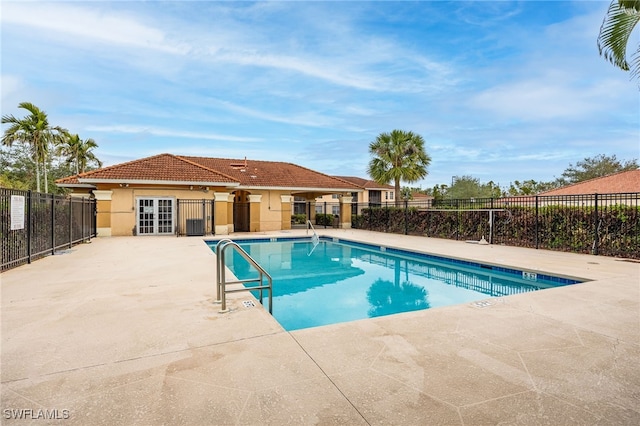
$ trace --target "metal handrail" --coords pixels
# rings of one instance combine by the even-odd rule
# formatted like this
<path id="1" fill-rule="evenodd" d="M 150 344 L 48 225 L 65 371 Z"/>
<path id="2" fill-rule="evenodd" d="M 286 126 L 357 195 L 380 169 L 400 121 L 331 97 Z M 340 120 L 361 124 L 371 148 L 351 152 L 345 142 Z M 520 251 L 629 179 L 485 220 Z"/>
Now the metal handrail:
<path id="1" fill-rule="evenodd" d="M 313 246 L 312 250 L 306 255 L 310 256 L 313 252 L 319 243 L 319 237 L 316 232 L 314 227 L 310 220 L 307 220 L 307 235 L 310 226 L 313 231 L 313 234 L 311 239 L 312 241 Z"/>
<path id="2" fill-rule="evenodd" d="M 221 303 L 221 313 L 228 312 L 226 305 L 226 293 L 245 291 L 259 290 L 259 301 L 263 305 L 263 290 L 268 290 L 269 303 L 268 308 L 270 314 L 272 314 L 272 278 L 268 272 L 261 266 L 243 249 L 235 242 L 230 239 L 226 238 L 219 241 L 216 246 L 217 266 L 216 276 L 217 292 L 217 297 L 216 301 Z M 226 247 L 232 247 L 248 262 L 259 272 L 259 278 L 233 281 L 226 281 L 226 274 L 225 251 Z M 225 289 L 227 284 L 241 284 L 259 281 L 260 285 L 229 290 Z M 263 277 L 267 278 L 268 285 L 263 285 Z"/>

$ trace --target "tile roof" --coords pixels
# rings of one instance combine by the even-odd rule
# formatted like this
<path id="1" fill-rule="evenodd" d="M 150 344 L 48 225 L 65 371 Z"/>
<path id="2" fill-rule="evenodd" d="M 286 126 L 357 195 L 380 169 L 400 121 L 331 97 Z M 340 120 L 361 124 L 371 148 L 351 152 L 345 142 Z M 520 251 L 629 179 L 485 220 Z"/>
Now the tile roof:
<path id="1" fill-rule="evenodd" d="M 415 200 L 423 200 L 434 199 L 434 197 L 423 193 L 416 192 L 412 192 L 412 199 Z"/>
<path id="2" fill-rule="evenodd" d="M 290 163 L 254 160 L 248 159 L 232 159 L 182 156 L 182 158 L 204 166 L 210 169 L 218 171 L 234 178 L 243 187 L 267 187 L 290 188 L 313 188 L 355 190 L 354 185 L 344 180 Z"/>
<path id="3" fill-rule="evenodd" d="M 140 159 L 103 168 L 73 176 L 57 180 L 56 183 L 63 186 L 67 184 L 80 183 L 94 183 L 120 181 L 125 182 L 150 181 L 173 182 L 200 182 L 224 184 L 230 184 L 235 182 L 234 178 L 170 154 L 162 154 Z"/>
<path id="4" fill-rule="evenodd" d="M 115 165 L 77 175 L 60 179 L 55 182 L 61 186 L 74 186 L 78 184 L 110 182 L 161 182 L 196 183 L 212 185 L 237 186 L 250 188 L 257 187 L 284 188 L 313 188 L 351 191 L 357 188 L 349 182 L 289 163 L 277 162 L 184 156 L 167 154 L 153 156 Z"/>
<path id="5" fill-rule="evenodd" d="M 570 185 L 560 188 L 537 194 L 543 196 L 592 194 L 597 193 L 601 194 L 618 193 L 633 193 L 640 192 L 640 169 L 622 172 L 606 176 L 592 179 Z"/>
<path id="6" fill-rule="evenodd" d="M 390 185 L 386 184 L 380 184 L 372 180 L 368 180 L 363 178 L 350 176 L 335 176 L 338 178 L 359 186 L 365 189 L 394 189 L 394 187 Z"/>

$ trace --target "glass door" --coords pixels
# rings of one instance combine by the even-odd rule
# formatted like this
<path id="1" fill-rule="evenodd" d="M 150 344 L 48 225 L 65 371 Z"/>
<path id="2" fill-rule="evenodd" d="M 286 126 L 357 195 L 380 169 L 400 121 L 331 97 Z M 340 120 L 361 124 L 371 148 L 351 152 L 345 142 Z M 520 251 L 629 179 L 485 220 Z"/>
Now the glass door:
<path id="1" fill-rule="evenodd" d="M 173 234 L 174 230 L 174 218 L 173 199 L 165 198 L 138 198 L 137 221 L 137 225 L 138 235 L 166 235 Z"/>

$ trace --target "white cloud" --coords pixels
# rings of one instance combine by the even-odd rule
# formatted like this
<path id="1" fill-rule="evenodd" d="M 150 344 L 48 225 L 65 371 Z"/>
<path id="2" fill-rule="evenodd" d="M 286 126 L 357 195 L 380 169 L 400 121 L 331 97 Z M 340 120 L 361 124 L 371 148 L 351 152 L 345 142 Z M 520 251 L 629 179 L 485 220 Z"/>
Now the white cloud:
<path id="1" fill-rule="evenodd" d="M 2 74 L 0 78 L 2 82 L 1 88 L 2 98 L 1 102 L 5 107 L 2 109 L 7 110 L 6 105 L 13 105 L 16 95 L 24 90 L 25 85 L 24 81 L 21 77 L 14 75 Z"/>
<path id="2" fill-rule="evenodd" d="M 275 114 L 241 106 L 225 101 L 212 101 L 212 103 L 222 106 L 225 110 L 240 114 L 246 117 L 259 118 L 257 119 L 268 121 L 287 124 L 315 127 L 321 127 L 335 124 L 334 120 L 327 117 L 324 117 L 313 113 L 289 115 L 279 114 Z"/>
<path id="3" fill-rule="evenodd" d="M 114 133 L 137 134 L 149 135 L 165 137 L 171 137 L 191 139 L 224 141 L 237 142 L 259 142 L 263 140 L 259 138 L 243 137 L 227 135 L 223 135 L 212 133 L 202 133 L 185 131 L 173 130 L 163 128 L 143 126 L 111 125 L 113 126 L 87 126 L 85 130 L 90 131 L 108 133 Z"/>
<path id="4" fill-rule="evenodd" d="M 70 37 L 77 43 L 86 43 L 92 41 L 96 41 L 128 47 L 151 49 L 174 54 L 184 54 L 189 49 L 184 45 L 175 43 L 168 39 L 162 30 L 144 24 L 125 13 L 106 11 L 57 2 L 53 3 L 38 2 L 35 8 L 34 3 L 22 2 L 3 2 L 2 9 L 2 25 L 12 24 L 27 26 Z"/>

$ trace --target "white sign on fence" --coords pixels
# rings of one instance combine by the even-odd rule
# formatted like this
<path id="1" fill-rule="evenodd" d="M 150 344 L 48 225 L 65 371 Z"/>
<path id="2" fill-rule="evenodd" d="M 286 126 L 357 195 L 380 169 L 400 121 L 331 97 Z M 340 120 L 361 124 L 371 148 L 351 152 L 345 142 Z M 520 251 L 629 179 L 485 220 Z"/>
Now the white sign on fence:
<path id="1" fill-rule="evenodd" d="M 13 195 L 11 197 L 11 230 L 15 230 L 24 229 L 25 223 L 25 196 Z"/>

